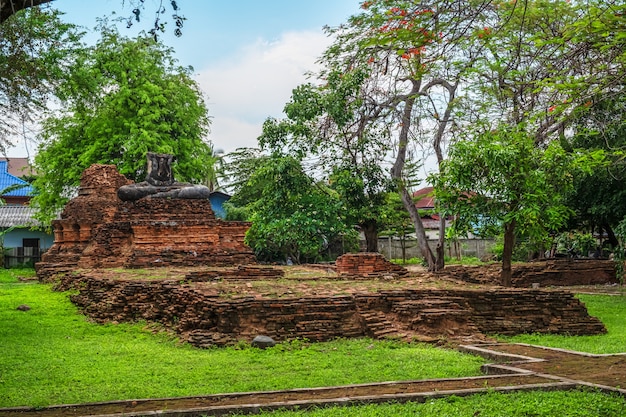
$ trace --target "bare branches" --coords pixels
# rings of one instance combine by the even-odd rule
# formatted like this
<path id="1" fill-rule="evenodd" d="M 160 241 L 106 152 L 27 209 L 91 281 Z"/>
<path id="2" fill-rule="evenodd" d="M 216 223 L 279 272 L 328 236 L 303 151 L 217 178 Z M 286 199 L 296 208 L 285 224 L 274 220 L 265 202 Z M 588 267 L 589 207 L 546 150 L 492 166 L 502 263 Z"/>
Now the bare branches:
<path id="1" fill-rule="evenodd" d="M 53 0 L 0 0 L 0 24 L 6 20 L 11 16 L 17 12 L 24 9 L 37 6 L 43 4 L 51 2 Z"/>

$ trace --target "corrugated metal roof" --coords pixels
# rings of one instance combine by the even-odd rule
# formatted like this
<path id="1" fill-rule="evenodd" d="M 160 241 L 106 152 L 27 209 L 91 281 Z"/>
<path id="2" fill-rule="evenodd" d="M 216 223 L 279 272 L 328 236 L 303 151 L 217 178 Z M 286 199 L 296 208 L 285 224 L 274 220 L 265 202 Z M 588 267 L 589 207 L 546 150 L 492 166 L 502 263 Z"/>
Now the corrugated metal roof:
<path id="1" fill-rule="evenodd" d="M 7 161 L 0 161 L 0 192 L 1 192 L 9 187 L 17 185 L 21 185 L 22 187 L 6 193 L 3 193 L 2 196 L 23 197 L 32 196 L 34 191 L 32 187 L 25 181 L 8 173 L 7 170 Z"/>
<path id="2" fill-rule="evenodd" d="M 413 193 L 413 197 L 416 201 L 415 205 L 419 209 L 433 209 L 435 205 L 434 202 L 434 187 L 425 187 Z"/>
<path id="3" fill-rule="evenodd" d="M 19 206 L 5 205 L 0 207 L 0 228 L 17 227 L 29 227 L 38 226 L 41 224 L 34 219 L 34 209 L 28 206 Z"/>

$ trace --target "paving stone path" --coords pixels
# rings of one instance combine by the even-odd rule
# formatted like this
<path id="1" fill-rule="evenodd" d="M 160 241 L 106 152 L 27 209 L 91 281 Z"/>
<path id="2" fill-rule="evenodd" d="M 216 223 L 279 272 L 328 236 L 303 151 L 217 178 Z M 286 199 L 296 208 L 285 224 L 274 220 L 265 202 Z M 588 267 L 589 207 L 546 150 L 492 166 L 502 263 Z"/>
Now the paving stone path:
<path id="1" fill-rule="evenodd" d="M 597 355 L 522 344 L 495 344 L 465 345 L 458 347 L 462 351 L 482 356 L 495 362 L 482 366 L 486 375 L 478 377 L 395 382 L 264 392 L 239 393 L 180 398 L 135 400 L 75 405 L 62 405 L 36 409 L 23 407 L 0 410 L 0 417 L 97 416 L 101 417 L 158 415 L 163 416 L 222 416 L 237 413 L 256 413 L 262 410 L 267 410 L 339 405 L 343 406 L 370 403 L 421 401 L 452 395 L 463 396 L 489 391 L 509 392 L 527 390 L 569 390 L 581 387 L 593 387 L 598 389 L 626 394 L 626 390 L 621 388 L 626 386 L 626 354 Z"/>

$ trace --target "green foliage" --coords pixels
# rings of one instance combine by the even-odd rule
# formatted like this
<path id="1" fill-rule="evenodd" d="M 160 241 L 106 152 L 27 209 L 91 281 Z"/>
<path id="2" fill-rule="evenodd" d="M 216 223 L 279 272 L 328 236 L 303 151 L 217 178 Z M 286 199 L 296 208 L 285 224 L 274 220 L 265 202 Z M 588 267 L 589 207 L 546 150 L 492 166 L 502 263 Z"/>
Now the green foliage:
<path id="1" fill-rule="evenodd" d="M 314 387 L 397 380 L 406 380 L 480 375 L 481 358 L 422 344 L 410 344 L 392 341 L 374 341 L 370 339 L 344 340 L 322 343 L 292 342 L 262 351 L 245 344 L 228 348 L 200 349 L 178 343 L 165 333 L 152 334 L 143 324 L 98 325 L 79 315 L 66 294 L 51 292 L 48 285 L 7 283 L 0 270 L 0 316 L 2 360 L 0 364 L 0 407 L 21 406 L 40 406 L 64 403 L 80 403 L 141 398 L 158 398 L 203 395 L 222 393 Z M 32 309 L 26 312 L 15 310 L 20 304 L 29 304 Z"/>
<path id="2" fill-rule="evenodd" d="M 472 140 L 460 141 L 451 148 L 448 160 L 442 164 L 440 175 L 432 175 L 428 180 L 435 185 L 437 201 L 444 213 L 455 216 L 456 229 L 462 234 L 473 232 L 477 229 L 497 229 L 515 221 L 519 232 L 532 237 L 540 238 L 564 225 L 569 213 L 562 200 L 564 193 L 571 188 L 571 173 L 574 161 L 556 143 L 552 143 L 546 150 L 535 147 L 532 139 L 522 131 L 502 126 L 498 130 L 479 134 Z"/>
<path id="3" fill-rule="evenodd" d="M 626 165 L 624 159 L 624 149 L 626 144 L 626 101 L 622 87 L 620 95 L 614 98 L 604 98 L 590 99 L 587 103 L 589 108 L 577 115 L 574 123 L 575 135 L 570 139 L 564 140 L 565 146 L 575 149 L 586 149 L 590 151 L 600 151 L 606 153 L 607 164 L 598 166 L 590 171 L 577 173 L 574 177 L 574 190 L 568 198 L 567 203 L 575 213 L 575 218 L 572 227 L 593 227 L 600 226 L 608 230 L 615 227 L 626 215 Z"/>
<path id="4" fill-rule="evenodd" d="M 386 194 L 386 198 L 381 210 L 383 220 L 381 226 L 384 228 L 380 235 L 391 236 L 395 236 L 404 239 L 414 232 L 413 224 L 408 212 L 405 208 L 398 193 L 391 192 Z"/>
<path id="5" fill-rule="evenodd" d="M 254 172 L 264 165 L 269 158 L 269 156 L 263 153 L 260 149 L 252 148 L 240 148 L 235 151 L 224 156 L 223 158 L 224 162 L 220 180 L 230 190 L 232 190 L 233 196 L 230 202 L 236 206 L 242 207 L 251 203 L 261 197 L 261 189 L 252 189 L 252 185 L 249 181 Z"/>
<path id="6" fill-rule="evenodd" d="M 346 223 L 337 194 L 321 183 L 314 183 L 312 179 L 305 174 L 299 161 L 292 157 L 273 155 L 262 164 L 250 177 L 239 193 L 232 197 L 233 203 L 238 204 L 242 201 L 250 201 L 246 206 L 251 214 L 252 225 L 246 236 L 246 241 L 263 259 L 279 257 L 284 260 L 290 257 L 294 263 L 305 259 L 314 261 L 334 240 L 344 236 L 349 236 L 355 233 Z M 259 197 L 251 200 L 251 194 Z M 249 189 L 250 194 L 243 194 Z"/>
<path id="7" fill-rule="evenodd" d="M 265 122 L 262 135 L 259 139 L 260 145 L 275 152 L 286 152 L 300 159 L 313 155 L 318 161 L 312 168 L 316 175 L 328 178 L 331 188 L 336 191 L 343 204 L 346 221 L 351 224 L 361 226 L 365 233 L 369 250 L 376 251 L 378 228 L 381 222 L 381 209 L 387 192 L 393 186 L 388 175 L 381 166 L 379 158 L 390 150 L 388 132 L 366 127 L 360 119 L 363 115 L 363 99 L 360 94 L 369 71 L 360 67 L 346 72 L 331 69 L 323 86 L 302 85 L 293 90 L 291 100 L 285 106 L 286 119 L 281 120 L 269 119 Z"/>
<path id="8" fill-rule="evenodd" d="M 557 253 L 566 254 L 569 256 L 581 256 L 586 257 L 591 252 L 595 251 L 599 245 L 591 233 L 571 232 L 565 232 L 567 233 L 562 233 L 556 236 L 555 241 Z"/>
<path id="9" fill-rule="evenodd" d="M 199 184 L 209 176 L 214 159 L 211 147 L 204 139 L 209 123 L 206 108 L 196 82 L 191 79 L 191 70 L 177 66 L 170 50 L 149 38 L 141 37 L 133 40 L 122 37 L 114 30 L 102 25 L 100 42 L 79 56 L 70 69 L 67 78 L 57 91 L 63 105 L 58 114 L 49 116 L 44 124 L 43 140 L 35 160 L 36 171 L 41 175 L 33 182 L 39 193 L 32 202 L 39 208 L 39 219 L 46 222 L 53 218 L 66 201 L 72 189 L 78 185 L 82 171 L 95 163 L 113 164 L 128 178 L 139 181 L 145 178 L 145 156 L 148 151 L 174 154 L 177 160 L 173 167 L 175 179 Z"/>
<path id="10" fill-rule="evenodd" d="M 15 14 L 0 24 L 0 111 L 2 115 L 0 119 L 0 151 L 3 155 L 11 144 L 11 137 L 21 132 L 22 123 L 37 120 L 39 115 L 46 107 L 47 101 L 54 89 L 66 76 L 67 67 L 73 56 L 82 50 L 79 41 L 81 35 L 75 26 L 62 22 L 58 11 L 40 8 L 30 8 Z"/>

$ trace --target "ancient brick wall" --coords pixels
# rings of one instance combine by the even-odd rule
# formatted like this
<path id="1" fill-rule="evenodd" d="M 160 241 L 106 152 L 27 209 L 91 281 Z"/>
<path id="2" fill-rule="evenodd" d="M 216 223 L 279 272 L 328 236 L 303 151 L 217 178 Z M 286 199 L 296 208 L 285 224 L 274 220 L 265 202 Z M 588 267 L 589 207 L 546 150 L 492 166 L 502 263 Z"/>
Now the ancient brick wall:
<path id="1" fill-rule="evenodd" d="M 563 291 L 519 290 L 512 289 L 484 291 L 460 290 L 405 290 L 383 291 L 379 293 L 329 297 L 311 297 L 287 299 L 223 298 L 203 294 L 200 287 L 173 281 L 137 281 L 101 279 L 72 275 L 61 280 L 60 289 L 74 288 L 80 291 L 71 298 L 87 315 L 99 322 L 144 320 L 162 323 L 178 332 L 184 340 L 201 347 L 232 343 L 238 340 L 250 340 L 259 333 L 280 340 L 304 338 L 314 341 L 322 341 L 340 337 L 386 337 L 455 336 L 473 334 L 512 334 L 533 332 L 571 334 L 596 334 L 606 332 L 603 324 L 588 314 L 585 307 L 571 293 Z"/>
<path id="2" fill-rule="evenodd" d="M 542 287 L 553 286 L 598 285 L 614 283 L 618 282 L 616 274 L 614 261 L 608 260 L 584 259 L 552 259 L 548 260 L 521 264 L 513 264 L 512 269 L 512 284 L 516 287 L 530 287 L 536 283 Z M 496 284 L 500 282 L 501 264 L 496 264 L 482 266 L 470 266 L 458 265 L 446 266 L 443 271 L 439 271 L 439 275 L 447 275 L 457 279 L 472 283 Z"/>
<path id="3" fill-rule="evenodd" d="M 341 275 L 356 276 L 372 276 L 388 274 L 404 275 L 408 273 L 406 269 L 398 265 L 392 263 L 385 259 L 382 254 L 375 252 L 361 252 L 359 253 L 349 253 L 338 257 L 335 263 L 337 272 Z"/>

